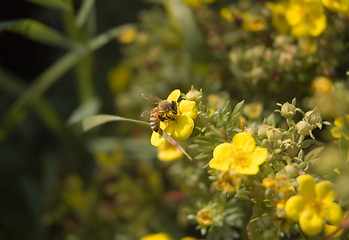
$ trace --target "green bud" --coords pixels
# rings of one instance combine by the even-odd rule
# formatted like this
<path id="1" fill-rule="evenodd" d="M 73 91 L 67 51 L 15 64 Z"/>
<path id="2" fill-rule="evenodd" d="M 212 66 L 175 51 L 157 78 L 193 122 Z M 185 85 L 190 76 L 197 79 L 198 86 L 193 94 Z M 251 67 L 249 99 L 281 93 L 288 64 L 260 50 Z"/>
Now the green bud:
<path id="1" fill-rule="evenodd" d="M 320 113 L 317 107 L 314 108 L 314 109 L 305 113 L 304 118 L 306 121 L 312 125 L 314 125 L 321 124 L 322 122 L 322 118 Z"/>
<path id="2" fill-rule="evenodd" d="M 186 95 L 186 99 L 197 102 L 198 100 L 202 98 L 202 93 L 200 91 L 193 89 L 189 91 Z"/>
<path id="3" fill-rule="evenodd" d="M 283 135 L 281 131 L 278 129 L 271 126 L 267 128 L 266 132 L 268 141 L 273 142 L 277 142 L 277 141 L 282 139 L 282 135 Z"/>
<path id="4" fill-rule="evenodd" d="M 281 106 L 281 110 L 280 113 L 283 117 L 288 118 L 289 118 L 293 117 L 296 113 L 296 107 L 293 105 L 287 102 L 285 103 Z"/>
<path id="5" fill-rule="evenodd" d="M 287 165 L 285 168 L 286 173 L 289 178 L 294 178 L 298 176 L 298 168 L 294 165 Z"/>
<path id="6" fill-rule="evenodd" d="M 258 129 L 258 136 L 261 138 L 267 138 L 267 128 L 270 126 L 266 125 L 260 125 Z"/>
<path id="7" fill-rule="evenodd" d="M 306 121 L 302 120 L 303 121 L 298 122 L 296 125 L 297 132 L 301 135 L 311 135 L 311 130 L 312 132 L 313 126 L 311 124 Z"/>
<path id="8" fill-rule="evenodd" d="M 290 139 L 285 139 L 287 140 L 284 140 L 282 144 L 283 146 L 284 153 L 288 155 L 289 157 L 293 158 L 297 156 L 299 149 L 296 143 Z"/>

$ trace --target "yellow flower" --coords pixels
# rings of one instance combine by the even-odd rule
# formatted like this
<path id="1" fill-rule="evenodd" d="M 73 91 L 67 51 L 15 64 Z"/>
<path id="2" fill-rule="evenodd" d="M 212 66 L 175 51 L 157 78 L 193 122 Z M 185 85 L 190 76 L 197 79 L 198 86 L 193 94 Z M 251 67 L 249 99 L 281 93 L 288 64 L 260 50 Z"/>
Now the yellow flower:
<path id="1" fill-rule="evenodd" d="M 107 77 L 108 81 L 109 87 L 113 93 L 117 93 L 122 91 L 125 90 L 132 77 L 132 70 L 130 66 L 124 64 L 120 64 L 109 72 Z"/>
<path id="2" fill-rule="evenodd" d="M 188 6 L 193 8 L 197 8 L 202 3 L 206 4 L 210 4 L 214 2 L 215 1 L 217 0 L 182 0 L 182 2 Z"/>
<path id="3" fill-rule="evenodd" d="M 139 240 L 172 240 L 174 239 L 167 234 L 165 233 L 157 233 L 155 234 L 151 234 L 143 237 Z"/>
<path id="4" fill-rule="evenodd" d="M 299 183 L 299 195 L 293 196 L 287 200 L 285 207 L 285 212 L 287 217 L 295 221 L 298 221 L 303 232 L 310 236 L 314 236 L 322 232 L 324 225 L 326 221 L 334 225 L 338 224 L 341 220 L 343 215 L 342 209 L 338 204 L 334 202 L 335 194 L 333 190 L 333 184 L 328 181 L 323 181 L 319 183 L 316 183 L 314 178 L 309 175 L 305 174 L 298 177 L 297 180 Z"/>
<path id="5" fill-rule="evenodd" d="M 178 105 L 178 113 L 173 116 L 174 120 L 166 120 L 160 123 L 160 128 L 175 139 L 178 140 L 184 140 L 188 138 L 191 134 L 193 130 L 194 126 L 194 120 L 198 113 L 196 106 L 196 102 L 187 100 L 181 100 Z M 153 132 L 151 138 L 151 144 L 158 147 L 159 146 L 166 141 L 161 135 L 156 132 Z M 180 90 L 176 89 L 170 94 L 167 99 L 169 101 L 177 101 L 181 93 Z"/>
<path id="6" fill-rule="evenodd" d="M 325 224 L 324 231 L 325 236 L 328 236 L 334 234 L 333 238 L 330 239 L 332 239 L 340 236 L 343 231 L 343 230 L 338 227 L 340 226 L 328 225 L 330 224 Z"/>
<path id="7" fill-rule="evenodd" d="M 288 2 L 284 1 L 282 1 L 278 3 L 273 3 L 269 2 L 265 5 L 272 11 L 272 24 L 280 34 L 285 34 L 289 32 L 290 30 L 290 28 L 286 20 L 285 14 L 288 6 Z"/>
<path id="8" fill-rule="evenodd" d="M 137 29 L 133 27 L 128 27 L 119 37 L 119 41 L 124 44 L 126 44 L 130 43 L 134 41 L 137 35 Z"/>
<path id="9" fill-rule="evenodd" d="M 220 173 L 219 178 L 219 180 L 215 182 L 215 186 L 220 190 L 227 193 L 236 191 L 240 186 L 241 180 L 240 175 L 235 172 L 231 170 L 227 170 L 229 171 L 224 171 Z"/>
<path id="10" fill-rule="evenodd" d="M 233 139 L 232 143 L 223 143 L 218 145 L 214 150 L 213 155 L 213 159 L 209 162 L 209 166 L 214 169 L 221 171 L 233 170 L 240 174 L 254 175 L 258 173 L 259 169 L 259 165 L 265 161 L 267 157 L 267 151 L 265 148 L 259 147 L 255 145 L 255 141 L 251 134 L 246 132 L 242 132 L 235 135 Z"/>
<path id="11" fill-rule="evenodd" d="M 335 126 L 331 129 L 331 133 L 333 137 L 338 138 L 340 138 L 342 134 L 346 139 L 348 139 L 349 141 L 349 114 L 346 114 L 345 117 L 339 117 L 335 119 L 334 124 Z"/>
<path id="12" fill-rule="evenodd" d="M 326 27 L 326 18 L 323 6 L 320 2 L 320 0 L 291 0 L 289 5 L 285 12 L 285 16 L 288 24 L 291 28 L 291 33 L 294 37 L 299 38 L 303 38 L 311 36 L 314 37 L 319 36 L 323 32 Z"/>
<path id="13" fill-rule="evenodd" d="M 225 7 L 226 8 L 222 8 L 220 11 L 220 14 L 222 18 L 223 18 L 229 22 L 233 22 L 234 21 L 234 17 L 232 12 L 229 8 Z"/>
<path id="14" fill-rule="evenodd" d="M 158 158 L 163 161 L 172 161 L 179 158 L 183 155 L 181 151 L 176 147 L 167 141 L 163 142 L 158 148 Z"/>
<path id="15" fill-rule="evenodd" d="M 197 214 L 196 219 L 199 224 L 206 226 L 208 226 L 212 224 L 214 220 L 212 210 L 210 209 L 201 209 Z"/>
<path id="16" fill-rule="evenodd" d="M 247 31 L 255 32 L 264 30 L 266 26 L 265 21 L 262 17 L 250 14 L 251 13 L 245 12 L 242 16 L 243 20 L 243 24 L 242 27 Z"/>
<path id="17" fill-rule="evenodd" d="M 343 15 L 349 16 L 349 1 L 347 0 L 321 0 L 324 6 L 330 10 L 335 12 L 339 12 L 345 14 Z"/>
<path id="18" fill-rule="evenodd" d="M 259 117 L 262 112 L 263 108 L 263 107 L 262 103 L 258 102 L 255 103 L 245 104 L 243 109 L 243 113 L 250 119 L 255 119 Z"/>
<path id="19" fill-rule="evenodd" d="M 327 77 L 323 76 L 319 76 L 314 79 L 312 83 L 312 90 L 316 93 L 320 93 L 322 94 L 327 93 L 331 94 L 333 90 L 333 85 L 331 80 Z"/>

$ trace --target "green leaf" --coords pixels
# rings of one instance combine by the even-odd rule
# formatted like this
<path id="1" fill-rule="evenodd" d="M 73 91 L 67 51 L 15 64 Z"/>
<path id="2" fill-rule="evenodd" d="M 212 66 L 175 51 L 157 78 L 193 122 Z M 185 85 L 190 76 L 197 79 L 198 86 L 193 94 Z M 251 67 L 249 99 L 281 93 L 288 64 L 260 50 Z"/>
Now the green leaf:
<path id="1" fill-rule="evenodd" d="M 234 116 L 239 113 L 244 103 L 244 100 L 243 100 L 237 104 L 236 105 L 233 111 L 232 115 Z"/>
<path id="2" fill-rule="evenodd" d="M 114 121 L 125 121 L 132 122 L 149 126 L 149 123 L 133 119 L 125 118 L 113 115 L 95 115 L 83 119 L 82 121 L 82 125 L 83 131 L 87 131 L 93 128 L 106 123 Z"/>
<path id="3" fill-rule="evenodd" d="M 31 2 L 38 5 L 49 8 L 65 10 L 65 11 L 69 10 L 69 6 L 68 2 L 61 0 L 28 0 L 26 1 Z"/>
<path id="4" fill-rule="evenodd" d="M 313 144 L 321 145 L 322 144 L 318 141 L 314 139 L 309 139 L 302 141 L 302 143 L 300 145 L 301 148 L 306 148 Z"/>
<path id="5" fill-rule="evenodd" d="M 99 111 L 101 105 L 100 100 L 96 98 L 93 98 L 86 101 L 75 110 L 74 111 L 69 118 L 69 119 L 67 122 L 68 125 L 70 125 L 78 122 L 82 120 L 82 119 L 95 114 Z"/>
<path id="6" fill-rule="evenodd" d="M 77 14 L 75 21 L 75 23 L 76 27 L 80 29 L 86 22 L 88 18 L 88 17 L 93 10 L 95 4 L 95 0 L 84 0 L 83 3 L 82 3 L 78 13 Z"/>
<path id="7" fill-rule="evenodd" d="M 6 21 L 0 23 L 0 31 L 5 30 L 13 32 L 21 35 L 31 40 L 45 44 L 67 48 L 69 48 L 73 45 L 72 42 L 65 37 L 59 32 L 52 28 L 42 23 L 32 19 L 20 19 L 22 20 Z"/>

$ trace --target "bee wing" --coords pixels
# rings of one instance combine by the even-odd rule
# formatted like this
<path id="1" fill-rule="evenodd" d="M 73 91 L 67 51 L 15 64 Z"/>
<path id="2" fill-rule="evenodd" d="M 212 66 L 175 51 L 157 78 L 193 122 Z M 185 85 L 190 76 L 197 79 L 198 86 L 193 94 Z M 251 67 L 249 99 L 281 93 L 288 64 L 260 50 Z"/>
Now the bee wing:
<path id="1" fill-rule="evenodd" d="M 160 102 L 161 101 L 162 101 L 161 99 L 157 97 L 152 95 L 153 94 L 146 93 L 142 93 L 142 97 L 146 99 L 148 102 L 156 104 Z"/>
<path id="2" fill-rule="evenodd" d="M 152 110 L 146 110 L 148 111 L 144 111 L 141 115 L 142 118 L 148 117 L 149 119 L 151 111 Z"/>
<path id="3" fill-rule="evenodd" d="M 159 134 L 161 135 L 169 142 L 174 146 L 180 150 L 191 162 L 193 160 L 189 154 L 177 143 L 174 139 L 161 129 L 160 128 Z"/>

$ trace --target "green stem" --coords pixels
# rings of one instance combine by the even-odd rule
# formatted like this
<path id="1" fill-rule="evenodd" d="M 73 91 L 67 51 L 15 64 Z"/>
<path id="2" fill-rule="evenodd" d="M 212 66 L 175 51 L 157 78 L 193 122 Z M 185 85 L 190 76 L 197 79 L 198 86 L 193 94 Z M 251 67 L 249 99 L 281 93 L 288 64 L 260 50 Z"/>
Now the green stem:
<path id="1" fill-rule="evenodd" d="M 89 53 L 87 56 L 82 58 L 76 65 L 74 69 L 76 77 L 77 83 L 76 83 L 78 90 L 80 102 L 82 103 L 94 97 L 95 95 L 92 79 L 91 65 L 92 61 L 92 57 Z M 71 40 L 75 42 L 82 43 L 86 41 L 84 34 L 80 34 L 76 26 L 75 21 L 75 16 L 73 7 L 71 1 L 69 4 L 69 10 L 64 13 L 64 21 L 67 32 Z"/>
<path id="2" fill-rule="evenodd" d="M 125 28 L 130 27 L 130 24 L 126 24 L 112 29 L 104 33 L 99 35 L 91 40 L 84 46 L 79 46 L 74 48 L 59 59 L 49 67 L 40 75 L 36 78 L 32 84 L 24 90 L 17 100 L 15 101 L 7 112 L 4 116 L 4 123 L 5 125 L 10 123 L 15 124 L 13 121 L 17 111 L 25 108 L 38 101 L 49 88 L 69 70 L 74 66 L 84 57 L 88 54 L 98 49 L 107 43 L 112 39 L 116 38 L 123 32 Z"/>

